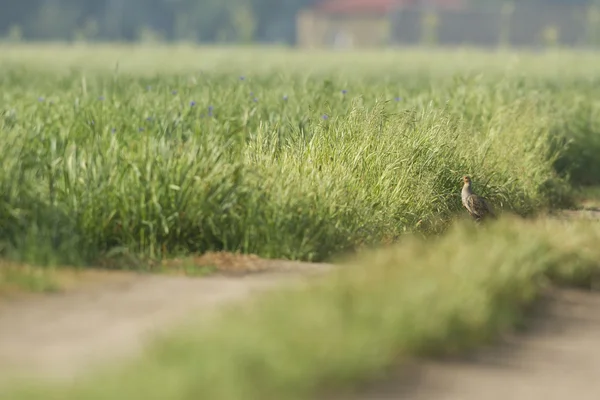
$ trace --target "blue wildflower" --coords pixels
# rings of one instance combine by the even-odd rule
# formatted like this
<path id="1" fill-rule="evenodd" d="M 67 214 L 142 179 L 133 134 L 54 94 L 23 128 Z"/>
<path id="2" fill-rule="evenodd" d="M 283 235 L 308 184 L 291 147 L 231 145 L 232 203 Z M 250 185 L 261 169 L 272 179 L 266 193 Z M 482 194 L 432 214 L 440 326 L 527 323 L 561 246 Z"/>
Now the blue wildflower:
<path id="1" fill-rule="evenodd" d="M 340 92 L 344 95 L 347 94 L 347 90 L 345 89 Z"/>
<path id="2" fill-rule="evenodd" d="M 402 101 L 402 97 L 397 97 L 396 96 L 395 101 L 398 102 Z"/>
<path id="3" fill-rule="evenodd" d="M 213 106 L 209 106 L 208 109 L 208 116 L 212 116 L 213 114 Z"/>
<path id="4" fill-rule="evenodd" d="M 116 128 L 112 128 L 111 131 L 111 133 L 114 133 L 112 134 L 116 133 Z"/>
<path id="5" fill-rule="evenodd" d="M 253 100 L 254 102 L 258 102 L 258 98 L 254 98 Z"/>
<path id="6" fill-rule="evenodd" d="M 284 101 L 287 101 L 288 99 L 288 95 L 284 95 L 283 98 Z"/>
<path id="7" fill-rule="evenodd" d="M 242 81 L 246 80 L 245 79 L 245 76 L 241 76 L 238 78 Z"/>
<path id="8" fill-rule="evenodd" d="M 105 99 L 105 97 L 103 96 L 99 96 L 98 100 L 100 101 L 104 101 Z"/>
<path id="9" fill-rule="evenodd" d="M 325 114 L 321 117 L 325 120 L 328 120 L 329 118 L 330 117 L 326 114 Z"/>
<path id="10" fill-rule="evenodd" d="M 177 90 L 173 90 L 172 93 L 173 95 L 177 95 L 178 91 L 177 93 Z"/>
<path id="11" fill-rule="evenodd" d="M 137 130 L 140 132 L 143 132 L 144 130 L 145 129 L 141 127 Z"/>
<path id="12" fill-rule="evenodd" d="M 196 103 L 195 101 L 191 101 L 190 104 L 191 107 L 193 107 L 197 104 Z"/>
<path id="13" fill-rule="evenodd" d="M 45 100 L 44 97 L 39 97 L 38 100 L 39 102 L 43 102 Z"/>

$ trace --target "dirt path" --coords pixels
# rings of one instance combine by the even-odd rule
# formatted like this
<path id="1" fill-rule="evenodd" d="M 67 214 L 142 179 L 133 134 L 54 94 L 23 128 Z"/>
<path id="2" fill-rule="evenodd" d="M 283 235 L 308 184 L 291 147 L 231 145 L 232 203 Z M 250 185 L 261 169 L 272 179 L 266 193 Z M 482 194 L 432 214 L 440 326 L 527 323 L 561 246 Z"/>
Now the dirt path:
<path id="1" fill-rule="evenodd" d="M 127 273 L 105 273 L 100 280 L 97 272 L 94 276 L 94 282 L 87 283 L 67 292 L 53 295 L 32 296 L 9 303 L 0 304 L 0 376 L 33 376 L 38 375 L 51 378 L 70 379 L 90 365 L 101 363 L 132 355 L 141 349 L 148 337 L 171 327 L 195 309 L 203 310 L 208 314 L 219 306 L 231 301 L 242 300 L 254 292 L 287 282 L 298 282 L 298 278 L 329 270 L 333 266 L 326 264 L 310 264 L 272 261 L 265 272 L 242 276 L 216 276 L 199 278 Z"/>
<path id="2" fill-rule="evenodd" d="M 344 400 L 389 400 L 394 399 L 423 400 L 562 400 L 573 397 L 579 400 L 600 400 L 600 294 L 573 290 L 562 290 L 552 295 L 543 309 L 536 313 L 527 332 L 508 339 L 503 345 L 460 359 L 422 362 L 398 373 L 398 378 L 374 385 L 354 396 L 344 398 Z"/>
<path id="3" fill-rule="evenodd" d="M 243 276 L 217 276 L 198 278 L 127 273 L 96 273 L 90 281 L 60 294 L 28 297 L 9 303 L 0 303 L 0 383 L 10 375 L 37 376 L 71 380 L 91 366 L 135 355 L 154 334 L 167 330 L 195 310 L 201 310 L 209 315 L 223 305 L 233 301 L 242 301 L 253 293 L 284 283 L 297 283 L 310 276 L 331 270 L 333 265 L 251 260 L 251 271 L 265 271 Z M 368 400 L 401 399 L 424 400 L 506 400 L 565 399 L 569 393 L 581 400 L 600 398 L 600 295 L 574 291 L 559 291 L 554 296 L 548 307 L 535 318 L 533 329 L 510 340 L 507 344 L 466 359 L 421 363 L 386 383 L 379 383 L 354 397 L 343 399 Z M 222 262 L 232 265 L 231 272 L 241 272 L 248 267 L 248 260 L 242 267 L 228 258 Z"/>
<path id="4" fill-rule="evenodd" d="M 195 309 L 204 309 L 209 314 L 228 302 L 242 300 L 254 292 L 285 283 L 300 282 L 299 278 L 330 270 L 331 265 L 288 264 L 281 270 L 239 277 L 215 277 L 195 279 L 150 275 L 116 274 L 106 277 L 99 283 L 67 293 L 20 301 L 0 308 L 0 367 L 14 373 L 17 367 L 28 369 L 28 373 L 63 379 L 72 379 L 90 365 L 134 355 L 151 335 L 169 328 Z M 504 344 L 467 357 L 442 361 L 421 361 L 399 373 L 398 378 L 379 383 L 343 400 L 387 400 L 396 399 L 419 400 L 562 400 L 572 394 L 580 400 L 598 400 L 600 396 L 600 294 L 573 290 L 556 290 L 542 308 L 534 313 L 527 332 L 508 338 Z"/>

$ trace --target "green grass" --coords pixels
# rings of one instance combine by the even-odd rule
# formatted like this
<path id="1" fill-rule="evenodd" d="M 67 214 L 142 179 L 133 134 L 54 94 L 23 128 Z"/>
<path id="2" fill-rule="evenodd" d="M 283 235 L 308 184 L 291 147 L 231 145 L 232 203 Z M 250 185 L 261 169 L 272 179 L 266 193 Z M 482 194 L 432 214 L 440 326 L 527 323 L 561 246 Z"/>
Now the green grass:
<path id="1" fill-rule="evenodd" d="M 386 369 L 414 356 L 456 352 L 488 342 L 520 322 L 523 310 L 551 283 L 591 285 L 600 266 L 597 246 L 600 230 L 590 223 L 530 222 L 510 218 L 480 229 L 462 223 L 440 237 L 422 237 L 446 230 L 462 210 L 459 197 L 461 175 L 472 174 L 476 190 L 505 212 L 529 216 L 543 210 L 568 205 L 593 191 L 578 186 L 598 184 L 600 167 L 598 54 L 561 51 L 535 54 L 406 50 L 385 52 L 300 53 L 279 49 L 99 46 L 94 48 L 55 46 L 0 46 L 0 161 L 0 256 L 32 264 L 64 264 L 143 265 L 138 260 L 220 250 L 304 260 L 325 260 L 359 247 L 405 239 L 390 249 L 365 252 L 338 273 L 309 288 L 270 293 L 224 314 L 209 326 L 192 325 L 154 344 L 141 358 L 111 371 L 99 372 L 73 387 L 18 388 L 10 398 L 111 399 L 310 399 L 324 390 L 349 387 L 381 375 Z M 46 281 L 4 273 L 0 281 L 43 287 Z M 185 274 L 204 274 L 204 270 L 182 265 Z"/>
<path id="2" fill-rule="evenodd" d="M 74 264 L 89 263 L 122 254 L 156 257 L 220 250 L 305 260 L 324 260 L 358 246 L 396 240 L 407 232 L 435 233 L 443 230 L 460 209 L 460 176 L 471 173 L 476 190 L 490 199 L 497 208 L 527 216 L 541 209 L 569 203 L 569 186 L 597 179 L 598 119 L 598 54 L 557 52 L 539 54 L 405 51 L 325 54 L 274 49 L 222 49 L 109 46 L 89 47 L 48 46 L 1 46 L 0 51 L 0 131 L 2 135 L 0 183 L 0 255 L 43 263 L 58 254 L 52 262 Z"/>
<path id="3" fill-rule="evenodd" d="M 528 221 L 508 217 L 489 226 L 477 227 L 470 223 L 459 223 L 445 235 L 432 241 L 410 237 L 401 244 L 387 249 L 367 252 L 330 276 L 307 287 L 264 293 L 251 302 L 226 311 L 210 324 L 190 323 L 156 342 L 137 360 L 97 372 L 72 386 L 30 385 L 9 393 L 9 399 L 200 399 L 238 400 L 245 399 L 314 399 L 325 390 L 347 390 L 382 376 L 389 369 L 415 357 L 455 353 L 493 341 L 501 334 L 515 329 L 523 320 L 523 311 L 554 283 L 591 287 L 600 272 L 599 226 L 590 222 Z"/>

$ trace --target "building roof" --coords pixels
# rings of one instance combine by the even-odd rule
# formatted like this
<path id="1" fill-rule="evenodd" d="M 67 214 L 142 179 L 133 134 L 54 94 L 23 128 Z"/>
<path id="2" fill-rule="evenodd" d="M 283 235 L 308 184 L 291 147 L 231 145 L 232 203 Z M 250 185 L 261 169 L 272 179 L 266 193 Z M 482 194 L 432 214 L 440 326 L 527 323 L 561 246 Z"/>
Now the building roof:
<path id="1" fill-rule="evenodd" d="M 455 8 L 459 7 L 463 4 L 463 0 L 372 0 L 320 0 L 313 9 L 319 12 L 330 14 L 386 14 L 398 7 L 406 7 L 424 5 L 430 5 L 442 8 Z"/>

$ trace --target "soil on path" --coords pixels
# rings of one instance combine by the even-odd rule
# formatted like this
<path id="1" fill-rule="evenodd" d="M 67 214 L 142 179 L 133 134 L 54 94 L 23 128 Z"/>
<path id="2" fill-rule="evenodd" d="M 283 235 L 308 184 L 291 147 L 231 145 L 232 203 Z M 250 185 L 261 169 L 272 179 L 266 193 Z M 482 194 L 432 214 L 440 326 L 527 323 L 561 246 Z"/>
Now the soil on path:
<path id="1" fill-rule="evenodd" d="M 263 260 L 259 267 L 258 260 L 254 260 L 254 274 L 215 275 L 201 278 L 116 272 L 92 272 L 91 278 L 64 292 L 50 295 L 29 295 L 10 302 L 0 303 L 0 377 L 41 377 L 53 379 L 73 379 L 88 367 L 106 362 L 114 362 L 121 357 L 131 356 L 138 352 L 151 337 L 172 327 L 195 310 L 200 310 L 200 315 L 208 315 L 218 307 L 229 302 L 242 300 L 258 290 L 264 290 L 283 283 L 298 283 L 300 278 L 328 271 L 333 265 Z M 233 268 L 237 273 L 243 269 L 238 265 Z"/>

